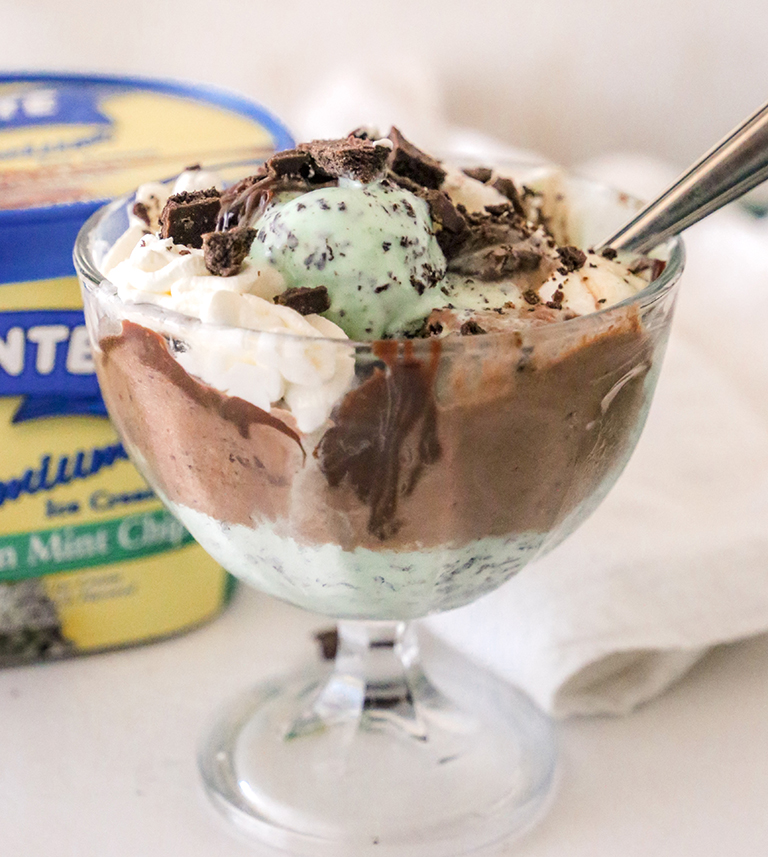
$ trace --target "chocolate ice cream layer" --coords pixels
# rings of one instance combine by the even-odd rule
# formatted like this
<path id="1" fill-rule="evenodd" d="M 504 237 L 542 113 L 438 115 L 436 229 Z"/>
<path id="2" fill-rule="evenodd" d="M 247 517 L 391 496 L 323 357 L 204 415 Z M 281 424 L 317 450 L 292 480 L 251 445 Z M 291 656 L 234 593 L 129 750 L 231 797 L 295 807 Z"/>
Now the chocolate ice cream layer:
<path id="1" fill-rule="evenodd" d="M 275 523 L 276 531 L 306 545 L 333 543 L 344 549 L 409 550 L 445 545 L 455 547 L 489 536 L 551 532 L 619 470 L 628 456 L 648 400 L 644 379 L 651 365 L 652 345 L 634 311 L 623 311 L 577 342 L 563 343 L 550 326 L 521 334 L 463 337 L 460 350 L 447 341 L 375 342 L 366 363 L 358 359 L 358 384 L 341 398 L 324 430 L 303 436 L 286 409 L 263 410 L 237 397 L 229 397 L 197 381 L 180 367 L 162 335 L 130 322 L 123 322 L 121 335 L 102 338 L 96 360 L 106 400 L 125 441 L 144 457 L 168 500 L 203 513 L 225 524 Z"/>

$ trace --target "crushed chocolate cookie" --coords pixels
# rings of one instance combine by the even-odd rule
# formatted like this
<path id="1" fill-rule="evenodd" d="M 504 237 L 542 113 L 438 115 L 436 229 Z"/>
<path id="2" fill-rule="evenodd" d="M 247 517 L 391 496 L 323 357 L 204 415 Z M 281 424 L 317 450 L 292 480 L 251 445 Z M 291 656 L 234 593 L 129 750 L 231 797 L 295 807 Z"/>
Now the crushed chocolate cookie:
<path id="1" fill-rule="evenodd" d="M 485 210 L 494 217 L 498 218 L 503 216 L 514 210 L 511 203 L 499 203 L 484 206 Z"/>
<path id="2" fill-rule="evenodd" d="M 237 227 L 230 230 L 206 233 L 202 237 L 202 244 L 206 268 L 214 275 L 228 277 L 238 273 L 256 235 L 256 230 L 248 227 Z"/>
<path id="3" fill-rule="evenodd" d="M 331 303 L 327 288 L 323 285 L 314 288 L 300 287 L 288 289 L 274 298 L 274 303 L 289 307 L 303 315 L 318 314 L 326 311 L 330 308 Z"/>
<path id="4" fill-rule="evenodd" d="M 506 244 L 490 247 L 486 250 L 474 253 L 471 257 L 461 259 L 451 264 L 451 270 L 458 273 L 473 274 L 479 279 L 488 282 L 496 281 L 516 274 L 533 272 L 539 268 L 543 257 L 539 251 Z"/>
<path id="5" fill-rule="evenodd" d="M 609 260 L 613 260 L 617 257 L 618 253 L 614 248 L 610 247 L 605 247 L 599 252 L 603 257 Z"/>
<path id="6" fill-rule="evenodd" d="M 493 182 L 492 187 L 508 199 L 509 199 L 516 213 L 522 217 L 526 217 L 526 212 L 519 192 L 515 184 L 512 179 L 505 177 L 499 177 Z"/>
<path id="7" fill-rule="evenodd" d="M 375 180 L 383 176 L 390 149 L 388 145 L 377 145 L 369 139 L 358 137 L 353 134 L 345 138 L 332 140 L 321 140 L 298 145 L 299 150 L 310 154 L 316 164 L 325 175 L 335 178 L 344 177 L 367 183 Z"/>
<path id="8" fill-rule="evenodd" d="M 219 191 L 213 188 L 204 191 L 184 192 L 170 196 L 162 212 L 160 219 L 160 237 L 171 238 L 174 244 L 181 244 L 193 247 L 198 249 L 202 247 L 202 235 L 215 230 L 221 205 Z"/>
<path id="9" fill-rule="evenodd" d="M 428 205 L 435 230 L 437 241 L 447 260 L 453 258 L 459 251 L 470 235 L 470 230 L 465 219 L 451 201 L 447 194 L 441 191 L 428 189 L 422 194 Z"/>
<path id="10" fill-rule="evenodd" d="M 529 305 L 534 306 L 540 304 L 541 300 L 538 294 L 532 289 L 529 289 L 522 294 L 524 299 Z"/>
<path id="11" fill-rule="evenodd" d="M 318 165 L 311 153 L 305 149 L 296 148 L 279 152 L 272 156 L 267 163 L 267 167 L 271 176 L 279 178 L 284 177 L 300 179 L 307 181 L 317 180 L 322 182 L 332 177 L 323 171 Z"/>
<path id="12" fill-rule="evenodd" d="M 492 178 L 493 172 L 490 168 L 482 167 L 473 167 L 469 168 L 465 168 L 461 171 L 469 177 L 486 184 Z"/>
<path id="13" fill-rule="evenodd" d="M 581 250 L 574 246 L 568 245 L 556 249 L 561 261 L 564 275 L 578 270 L 583 267 L 587 258 L 585 253 Z"/>
<path id="14" fill-rule="evenodd" d="M 484 334 L 487 332 L 475 321 L 471 319 L 466 321 L 460 326 L 460 335 L 475 335 Z"/>
<path id="15" fill-rule="evenodd" d="M 394 125 L 390 131 L 388 138 L 393 142 L 393 148 L 388 158 L 388 164 L 391 171 L 407 178 L 424 187 L 438 190 L 447 174 L 438 161 L 425 153 L 408 141 Z"/>
<path id="16" fill-rule="evenodd" d="M 385 175 L 385 181 L 390 185 L 410 192 L 417 196 L 423 196 L 426 189 L 421 185 L 410 179 L 405 176 L 397 174 L 390 169 L 388 169 Z"/>
<path id="17" fill-rule="evenodd" d="M 151 222 L 149 213 L 146 205 L 141 202 L 136 202 L 133 206 L 132 213 L 141 220 L 149 227 Z"/>
<path id="18" fill-rule="evenodd" d="M 558 310 L 562 309 L 562 302 L 564 298 L 564 292 L 560 289 L 556 289 L 553 294 L 551 300 L 546 303 L 547 307 Z"/>
<path id="19" fill-rule="evenodd" d="M 534 231 L 524 218 L 518 215 L 510 204 L 505 203 L 498 206 L 487 206 L 484 212 L 468 212 L 464 206 L 459 204 L 456 209 L 464 218 L 470 228 L 470 235 L 466 243 L 462 248 L 462 254 L 501 244 L 514 244 L 531 236 Z"/>

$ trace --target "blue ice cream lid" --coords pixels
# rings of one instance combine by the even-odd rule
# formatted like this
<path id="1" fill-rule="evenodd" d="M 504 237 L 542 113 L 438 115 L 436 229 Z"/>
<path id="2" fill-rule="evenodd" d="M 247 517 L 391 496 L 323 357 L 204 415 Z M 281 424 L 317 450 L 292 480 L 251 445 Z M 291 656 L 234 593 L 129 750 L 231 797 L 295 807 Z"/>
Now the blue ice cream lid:
<path id="1" fill-rule="evenodd" d="M 195 164 L 215 169 L 218 165 L 265 160 L 275 151 L 294 145 L 287 128 L 265 108 L 238 94 L 210 86 L 160 80 L 106 76 L 32 73 L 0 76 L 0 284 L 73 275 L 71 252 L 78 230 L 90 214 L 109 199 L 129 191 L 146 181 L 167 178 Z"/>

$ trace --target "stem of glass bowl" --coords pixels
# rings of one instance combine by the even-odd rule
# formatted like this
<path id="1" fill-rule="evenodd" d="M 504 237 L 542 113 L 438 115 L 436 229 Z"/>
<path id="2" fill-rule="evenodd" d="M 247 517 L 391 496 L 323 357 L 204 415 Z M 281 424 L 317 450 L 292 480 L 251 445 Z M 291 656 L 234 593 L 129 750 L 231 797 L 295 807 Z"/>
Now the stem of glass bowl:
<path id="1" fill-rule="evenodd" d="M 291 724 L 285 736 L 290 738 L 310 733 L 322 728 L 347 722 L 362 730 L 391 729 L 413 740 L 428 741 L 428 726 L 420 709 L 425 705 L 435 709 L 441 707 L 441 694 L 428 680 L 422 669 L 417 638 L 409 623 L 395 621 L 345 621 L 338 624 L 338 641 L 333 670 L 307 709 Z"/>

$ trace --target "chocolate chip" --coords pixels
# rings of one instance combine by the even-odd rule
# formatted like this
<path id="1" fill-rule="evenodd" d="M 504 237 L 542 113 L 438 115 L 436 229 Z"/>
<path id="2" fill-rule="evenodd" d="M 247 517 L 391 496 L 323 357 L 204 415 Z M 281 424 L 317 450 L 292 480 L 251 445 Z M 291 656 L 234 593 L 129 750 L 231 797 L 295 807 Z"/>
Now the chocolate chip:
<path id="1" fill-rule="evenodd" d="M 162 212 L 160 219 L 160 237 L 171 238 L 174 244 L 181 244 L 201 249 L 203 234 L 214 231 L 220 210 L 220 195 L 218 190 L 212 188 L 204 191 L 184 192 L 170 196 Z"/>
<path id="2" fill-rule="evenodd" d="M 562 262 L 565 274 L 579 270 L 585 264 L 587 257 L 583 251 L 574 246 L 568 245 L 569 246 L 559 247 L 557 252 Z"/>
<path id="3" fill-rule="evenodd" d="M 274 298 L 274 303 L 292 308 L 302 315 L 306 315 L 325 312 L 330 308 L 331 303 L 326 286 L 319 286 L 314 288 L 300 287 L 288 289 Z"/>
<path id="4" fill-rule="evenodd" d="M 425 153 L 408 141 L 394 125 L 390 131 L 388 138 L 393 142 L 393 148 L 388 160 L 389 168 L 395 173 L 403 176 L 425 187 L 435 189 L 439 188 L 447 174 L 438 161 Z"/>
<path id="5" fill-rule="evenodd" d="M 227 231 L 211 232 L 203 235 L 202 244 L 204 252 L 204 259 L 207 269 L 214 275 L 228 277 L 238 273 L 256 235 L 256 230 L 248 227 L 237 227 Z"/>
<path id="6" fill-rule="evenodd" d="M 462 324 L 460 328 L 460 335 L 473 335 L 484 334 L 487 332 L 475 321 L 471 319 Z"/>
<path id="7" fill-rule="evenodd" d="M 605 258 L 609 260 L 614 260 L 618 254 L 614 248 L 610 247 L 606 247 L 601 250 L 601 255 Z"/>
<path id="8" fill-rule="evenodd" d="M 542 302 L 538 294 L 532 289 L 528 289 L 522 296 L 527 303 L 534 306 Z"/>
<path id="9" fill-rule="evenodd" d="M 470 168 L 466 168 L 462 170 L 464 174 L 471 178 L 486 184 L 491 178 L 493 174 L 492 170 L 490 168 L 482 167 L 474 167 Z"/>

